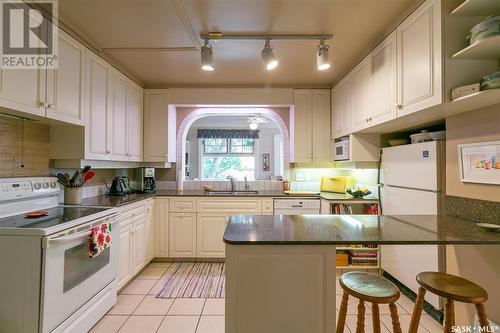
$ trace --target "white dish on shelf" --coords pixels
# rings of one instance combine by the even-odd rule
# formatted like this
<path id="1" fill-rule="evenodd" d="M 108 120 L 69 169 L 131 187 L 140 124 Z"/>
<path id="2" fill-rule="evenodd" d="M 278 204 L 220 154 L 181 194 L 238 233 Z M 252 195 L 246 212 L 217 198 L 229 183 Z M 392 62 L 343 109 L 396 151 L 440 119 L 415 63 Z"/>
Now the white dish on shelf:
<path id="1" fill-rule="evenodd" d="M 404 145 L 409 143 L 409 140 L 407 139 L 392 139 L 387 142 L 392 146 L 397 146 Z"/>
<path id="2" fill-rule="evenodd" d="M 489 231 L 500 231 L 500 225 L 498 225 L 487 223 L 476 223 L 476 225 L 480 227 Z"/>

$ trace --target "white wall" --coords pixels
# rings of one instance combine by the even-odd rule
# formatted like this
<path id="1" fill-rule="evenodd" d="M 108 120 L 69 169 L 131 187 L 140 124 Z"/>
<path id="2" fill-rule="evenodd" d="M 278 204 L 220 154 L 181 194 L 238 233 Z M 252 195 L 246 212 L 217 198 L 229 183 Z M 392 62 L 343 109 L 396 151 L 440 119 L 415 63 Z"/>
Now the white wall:
<path id="1" fill-rule="evenodd" d="M 273 163 L 275 157 L 274 154 L 274 134 L 280 134 L 280 130 L 277 128 L 265 128 L 260 128 L 260 136 L 255 148 L 256 170 L 256 180 L 261 179 L 270 179 L 270 176 L 274 176 Z M 197 138 L 197 131 L 198 127 L 192 126 L 188 132 L 187 138 L 190 142 L 190 177 L 185 179 L 192 180 L 198 177 L 199 159 L 198 155 L 199 149 L 199 141 Z M 262 153 L 267 153 L 271 154 L 271 168 L 269 172 L 264 172 L 262 169 Z"/>

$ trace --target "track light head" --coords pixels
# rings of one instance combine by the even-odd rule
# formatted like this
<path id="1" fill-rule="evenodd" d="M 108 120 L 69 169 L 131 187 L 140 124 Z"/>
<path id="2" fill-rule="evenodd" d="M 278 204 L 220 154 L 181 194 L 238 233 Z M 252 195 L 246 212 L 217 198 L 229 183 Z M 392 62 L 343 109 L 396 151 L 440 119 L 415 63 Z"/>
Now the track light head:
<path id="1" fill-rule="evenodd" d="M 278 65 L 279 63 L 273 51 L 273 46 L 270 45 L 270 40 L 266 40 L 264 48 L 261 53 L 261 56 L 266 66 L 266 70 L 271 70 L 275 69 Z"/>
<path id="2" fill-rule="evenodd" d="M 328 69 L 331 67 L 329 57 L 329 46 L 327 45 L 326 44 L 324 39 L 321 40 L 317 50 L 317 69 L 321 71 Z"/>
<path id="3" fill-rule="evenodd" d="M 201 68 L 206 71 L 214 71 L 213 52 L 212 48 L 209 44 L 207 39 L 205 39 L 205 43 L 203 47 L 202 45 L 201 52 Z"/>

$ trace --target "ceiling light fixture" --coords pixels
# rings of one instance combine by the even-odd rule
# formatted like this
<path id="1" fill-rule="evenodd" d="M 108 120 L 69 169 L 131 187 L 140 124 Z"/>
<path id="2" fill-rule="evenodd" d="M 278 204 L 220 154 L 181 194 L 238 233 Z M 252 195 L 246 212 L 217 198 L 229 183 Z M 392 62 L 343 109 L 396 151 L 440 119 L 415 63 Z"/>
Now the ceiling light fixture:
<path id="1" fill-rule="evenodd" d="M 317 69 L 321 71 L 328 69 L 331 67 L 329 57 L 329 46 L 326 44 L 324 39 L 321 40 L 317 50 Z"/>
<path id="2" fill-rule="evenodd" d="M 208 39 L 205 39 L 205 43 L 203 47 L 202 45 L 201 52 L 201 68 L 206 71 L 214 71 L 213 52 L 212 48 L 209 44 Z"/>
<path id="3" fill-rule="evenodd" d="M 267 70 L 271 70 L 275 69 L 278 65 L 279 63 L 273 51 L 274 47 L 270 45 L 270 41 L 268 38 L 265 43 L 264 49 L 262 50 L 261 55 L 262 58 L 265 64 Z"/>

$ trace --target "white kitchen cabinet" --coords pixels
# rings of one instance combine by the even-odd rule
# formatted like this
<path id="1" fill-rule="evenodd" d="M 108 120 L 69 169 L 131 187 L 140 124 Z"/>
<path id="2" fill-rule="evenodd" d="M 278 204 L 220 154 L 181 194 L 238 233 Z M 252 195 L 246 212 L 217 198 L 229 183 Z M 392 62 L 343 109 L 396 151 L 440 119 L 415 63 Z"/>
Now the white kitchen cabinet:
<path id="1" fill-rule="evenodd" d="M 293 111 L 294 121 L 293 135 L 294 141 L 294 153 L 293 162 L 299 163 L 307 162 L 311 162 L 313 157 L 312 154 L 312 111 L 313 98 L 311 90 L 302 89 L 304 90 L 294 90 L 294 113 Z"/>
<path id="2" fill-rule="evenodd" d="M 143 153 L 143 89 L 128 79 L 126 88 L 127 96 L 127 130 L 126 132 L 127 148 L 128 161 L 142 161 Z"/>
<path id="3" fill-rule="evenodd" d="M 396 32 L 393 32 L 370 53 L 369 57 L 371 64 L 371 75 L 369 89 L 369 101 L 367 109 L 364 126 L 360 126 L 360 129 L 369 127 L 383 123 L 396 118 L 397 116 L 397 92 L 396 94 L 397 68 L 396 60 L 397 56 L 396 37 Z"/>
<path id="4" fill-rule="evenodd" d="M 108 119 L 106 131 L 107 131 L 108 145 L 107 145 L 109 154 L 108 159 L 116 161 L 128 161 L 127 140 L 127 78 L 122 74 L 116 70 L 111 70 L 109 74 L 108 97 Z"/>
<path id="5" fill-rule="evenodd" d="M 274 199 L 272 198 L 267 198 L 262 200 L 262 215 L 273 215 L 274 211 Z"/>
<path id="6" fill-rule="evenodd" d="M 108 147 L 107 141 L 108 115 L 108 80 L 109 72 L 108 65 L 104 60 L 93 53 L 87 52 L 86 60 L 87 106 L 87 119 L 85 129 L 85 158 L 102 160 L 106 159 L 111 152 Z"/>
<path id="7" fill-rule="evenodd" d="M 0 69 L 1 80 L 0 87 L 0 106 L 6 108 L 12 109 L 39 116 L 45 116 L 45 89 L 46 71 L 41 69 L 24 69 L 20 70 L 16 69 Z"/>
<path id="8" fill-rule="evenodd" d="M 205 258 L 225 258 L 225 244 L 223 241 L 224 232 L 230 215 L 226 213 L 198 213 L 197 218 L 197 256 Z"/>
<path id="9" fill-rule="evenodd" d="M 326 162 L 330 161 L 330 142 L 329 138 L 330 128 L 330 94 L 329 90 L 317 89 L 296 89 L 294 92 L 294 127 L 293 131 L 294 143 L 294 155 L 293 162 L 299 163 L 318 162 Z"/>
<path id="10" fill-rule="evenodd" d="M 442 103 L 442 74 L 441 15 L 441 0 L 427 0 L 408 17 L 397 29 L 398 97 L 398 116 L 403 116 L 438 104 Z"/>
<path id="11" fill-rule="evenodd" d="M 168 129 L 169 125 L 168 118 L 168 90 L 164 89 L 146 89 L 144 92 L 144 162 L 164 162 L 168 161 Z"/>
<path id="12" fill-rule="evenodd" d="M 369 105 L 369 93 L 371 74 L 371 64 L 368 57 L 366 58 L 356 66 L 350 74 L 349 78 L 351 86 L 350 92 L 352 97 L 352 117 L 353 121 L 352 128 L 355 130 L 365 127 L 368 121 Z"/>
<path id="13" fill-rule="evenodd" d="M 143 216 L 134 222 L 133 237 L 133 272 L 132 270 L 133 275 L 137 274 L 147 263 L 146 258 L 146 218 L 147 217 Z"/>
<path id="14" fill-rule="evenodd" d="M 169 245 L 168 247 L 169 239 L 169 199 L 158 197 L 154 199 L 154 256 L 162 258 L 169 256 Z"/>
<path id="15" fill-rule="evenodd" d="M 120 222 L 120 233 L 118 257 L 118 275 L 117 279 L 118 283 L 118 288 L 122 287 L 131 279 L 133 275 L 132 260 L 132 250 L 133 242 L 132 237 L 133 223 L 130 222 L 126 223 Z"/>
<path id="16" fill-rule="evenodd" d="M 335 139 L 345 136 L 351 133 L 352 125 L 352 109 L 353 105 L 352 100 L 351 83 L 348 76 L 336 86 L 332 90 L 332 107 L 331 111 L 332 125 L 331 123 L 332 131 L 332 138 Z"/>
<path id="17" fill-rule="evenodd" d="M 169 217 L 169 251 L 170 257 L 176 258 L 179 257 L 188 257 L 192 258 L 196 257 L 196 213 L 171 213 Z"/>
<path id="18" fill-rule="evenodd" d="M 149 263 L 154 257 L 155 247 L 155 227 L 154 204 L 154 200 L 148 200 L 146 208 L 146 259 Z"/>
<path id="19" fill-rule="evenodd" d="M 86 50 L 84 46 L 60 29 L 58 35 L 59 42 L 58 51 L 58 69 L 47 69 L 46 106 L 46 117 L 64 122 L 83 126 L 85 121 L 85 56 Z"/>

